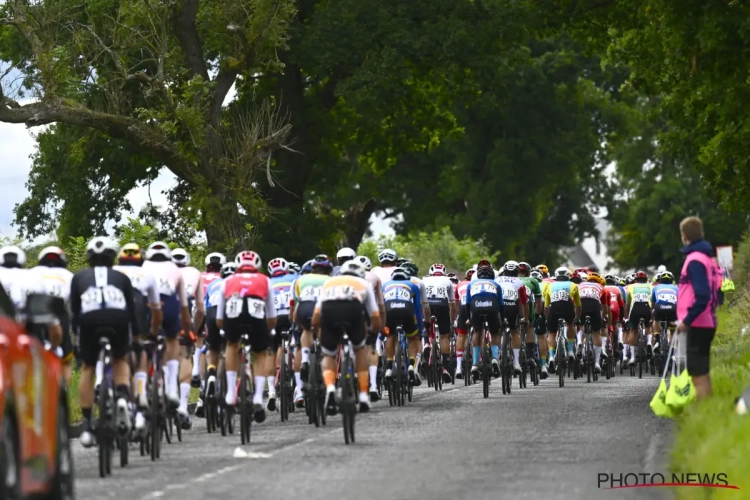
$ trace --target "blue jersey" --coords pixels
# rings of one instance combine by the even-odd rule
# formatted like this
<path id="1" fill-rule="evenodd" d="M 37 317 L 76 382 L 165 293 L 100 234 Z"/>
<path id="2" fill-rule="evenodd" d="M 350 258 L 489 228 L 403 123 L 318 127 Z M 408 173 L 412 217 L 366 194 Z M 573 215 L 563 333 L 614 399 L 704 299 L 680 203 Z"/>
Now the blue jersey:
<path id="1" fill-rule="evenodd" d="M 473 298 L 497 298 L 499 307 L 502 308 L 503 306 L 502 289 L 499 283 L 494 280 L 488 279 L 477 279 L 469 283 L 466 294 L 466 303 L 470 308 Z"/>
<path id="2" fill-rule="evenodd" d="M 274 296 L 273 297 L 274 305 L 277 316 L 288 316 L 290 312 L 290 306 L 292 298 L 292 286 L 296 276 L 289 274 L 284 274 L 284 275 L 272 277 L 270 281 Z"/>
<path id="3" fill-rule="evenodd" d="M 421 296 L 419 286 L 410 280 L 390 280 L 382 285 L 384 302 L 387 303 L 395 301 L 402 301 L 411 302 L 414 308 L 414 312 L 417 319 L 417 323 L 420 330 L 423 323 L 423 314 L 421 304 Z"/>
<path id="4" fill-rule="evenodd" d="M 225 280 L 220 278 L 212 281 L 208 286 L 206 290 L 205 297 L 205 306 L 206 310 L 211 307 L 218 306 L 219 300 L 221 293 L 221 285 Z"/>
<path id="5" fill-rule="evenodd" d="M 676 285 L 666 284 L 660 284 L 653 287 L 651 297 L 651 304 L 655 307 L 668 306 L 667 309 L 672 309 L 676 308 L 678 288 Z"/>

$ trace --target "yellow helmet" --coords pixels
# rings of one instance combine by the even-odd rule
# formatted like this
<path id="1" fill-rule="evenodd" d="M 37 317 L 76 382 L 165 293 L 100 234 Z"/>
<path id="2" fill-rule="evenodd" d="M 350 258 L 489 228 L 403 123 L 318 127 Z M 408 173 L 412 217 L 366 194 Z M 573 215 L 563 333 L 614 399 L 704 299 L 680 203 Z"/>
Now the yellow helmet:
<path id="1" fill-rule="evenodd" d="M 544 275 L 549 275 L 549 271 L 548 267 L 544 264 L 539 264 L 541 265 L 536 266 L 536 270 L 537 269 Z"/>
<path id="2" fill-rule="evenodd" d="M 587 275 L 586 280 L 588 282 L 594 282 L 598 283 L 603 286 L 606 286 L 606 281 L 602 276 L 597 273 L 593 272 L 589 272 Z"/>
<path id="3" fill-rule="evenodd" d="M 141 249 L 139 245 L 135 243 L 128 243 L 123 246 L 120 251 L 119 256 L 119 262 L 122 263 L 123 261 L 128 262 L 143 262 L 143 254 Z"/>

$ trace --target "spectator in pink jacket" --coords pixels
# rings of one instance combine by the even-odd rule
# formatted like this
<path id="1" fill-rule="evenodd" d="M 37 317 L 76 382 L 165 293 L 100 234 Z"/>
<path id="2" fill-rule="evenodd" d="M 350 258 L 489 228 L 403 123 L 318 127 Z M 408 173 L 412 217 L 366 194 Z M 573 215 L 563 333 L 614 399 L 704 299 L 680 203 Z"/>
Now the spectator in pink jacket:
<path id="1" fill-rule="evenodd" d="M 687 332 L 687 369 L 695 385 L 697 400 L 712 394 L 710 375 L 710 349 L 717 327 L 716 308 L 718 304 L 721 281 L 721 272 L 714 258 L 715 253 L 711 244 L 705 241 L 702 221 L 696 217 L 688 217 L 681 222 L 680 227 L 683 242 L 685 246 L 682 251 L 686 256 L 679 280 L 677 311 L 679 323 L 678 332 Z"/>

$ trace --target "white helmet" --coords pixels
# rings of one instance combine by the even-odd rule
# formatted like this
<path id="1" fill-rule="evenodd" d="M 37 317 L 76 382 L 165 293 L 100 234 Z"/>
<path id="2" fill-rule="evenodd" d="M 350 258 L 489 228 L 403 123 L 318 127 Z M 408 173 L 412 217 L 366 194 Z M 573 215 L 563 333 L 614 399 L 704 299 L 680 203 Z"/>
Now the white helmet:
<path id="1" fill-rule="evenodd" d="M 60 247 L 54 246 L 50 246 L 41 250 L 38 255 L 38 261 L 40 262 L 47 257 L 53 257 L 67 267 L 68 261 L 67 257 L 65 253 Z"/>
<path id="2" fill-rule="evenodd" d="M 556 280 L 557 279 L 561 278 L 566 279 L 570 279 L 570 272 L 568 268 L 564 267 L 558 267 L 560 268 L 556 269 L 554 275 Z"/>
<path id="3" fill-rule="evenodd" d="M 429 275 L 432 276 L 445 276 L 447 273 L 446 268 L 443 264 L 439 263 L 435 263 L 430 267 L 429 271 Z"/>
<path id="4" fill-rule="evenodd" d="M 357 260 L 365 267 L 366 271 L 370 271 L 372 267 L 372 264 L 370 259 L 366 256 L 357 256 L 356 259 Z"/>
<path id="5" fill-rule="evenodd" d="M 213 252 L 206 256 L 204 263 L 206 267 L 213 264 L 222 266 L 227 263 L 226 258 L 223 254 L 217 252 Z"/>
<path id="6" fill-rule="evenodd" d="M 0 248 L 0 265 L 7 267 L 16 265 L 22 268 L 26 263 L 26 254 L 22 249 L 15 245 L 11 245 Z"/>
<path id="7" fill-rule="evenodd" d="M 287 273 L 289 269 L 289 263 L 283 258 L 275 258 L 268 263 L 268 271 L 271 276 L 275 274 L 280 272 Z"/>
<path id="8" fill-rule="evenodd" d="M 236 260 L 238 271 L 242 268 L 249 268 L 256 272 L 259 272 L 262 266 L 262 261 L 260 257 L 256 252 L 252 251 L 242 251 L 237 255 Z"/>
<path id="9" fill-rule="evenodd" d="M 398 255 L 396 251 L 392 249 L 383 249 L 378 255 L 378 259 L 380 263 L 389 262 L 396 262 L 398 258 Z"/>
<path id="10" fill-rule="evenodd" d="M 88 242 L 86 249 L 87 256 L 98 255 L 111 255 L 113 259 L 119 254 L 119 246 L 117 242 L 106 236 L 100 236 L 92 239 Z"/>
<path id="11" fill-rule="evenodd" d="M 356 253 L 353 249 L 348 247 L 343 247 L 345 248 L 340 249 L 337 254 L 337 260 L 346 259 L 352 259 L 356 257 Z"/>
<path id="12" fill-rule="evenodd" d="M 189 253 L 184 249 L 178 248 L 172 251 L 172 261 L 176 264 L 181 267 L 186 267 L 190 265 L 191 261 Z"/>
<path id="13" fill-rule="evenodd" d="M 503 267 L 503 270 L 506 271 L 513 272 L 519 269 L 519 265 L 518 262 L 514 261 L 510 260 L 512 261 L 507 261 Z"/>
<path id="14" fill-rule="evenodd" d="M 151 260 L 154 256 L 159 255 L 163 256 L 167 260 L 172 260 L 172 254 L 167 244 L 163 242 L 158 241 L 151 244 L 148 248 L 146 254 L 146 260 Z"/>
<path id="15" fill-rule="evenodd" d="M 665 265 L 660 265 L 657 270 L 658 273 L 663 273 L 667 271 L 667 269 Z"/>
<path id="16" fill-rule="evenodd" d="M 341 275 L 353 275 L 361 278 L 365 278 L 365 268 L 359 260 L 354 259 L 346 262 L 341 266 L 340 271 Z"/>

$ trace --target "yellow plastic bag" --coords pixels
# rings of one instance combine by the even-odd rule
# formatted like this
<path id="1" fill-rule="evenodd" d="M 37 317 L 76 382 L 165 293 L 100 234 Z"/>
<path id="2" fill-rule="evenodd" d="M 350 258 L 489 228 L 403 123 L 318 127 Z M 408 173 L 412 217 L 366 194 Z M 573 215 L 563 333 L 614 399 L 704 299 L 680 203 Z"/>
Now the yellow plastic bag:
<path id="1" fill-rule="evenodd" d="M 695 399 L 696 395 L 696 390 L 691 378 L 686 369 L 683 369 L 680 375 L 671 380 L 666 397 L 665 402 L 672 410 L 676 414 L 681 413 L 687 405 Z"/>
<path id="2" fill-rule="evenodd" d="M 653 412 L 657 416 L 667 418 L 673 418 L 675 414 L 671 407 L 666 404 L 666 398 L 668 390 L 667 386 L 666 379 L 662 378 L 655 394 L 650 403 L 650 406 Z M 673 379 L 674 375 L 672 375 Z"/>
<path id="3" fill-rule="evenodd" d="M 727 278 L 722 279 L 721 291 L 726 293 L 727 292 L 735 290 L 735 286 L 732 280 Z"/>

